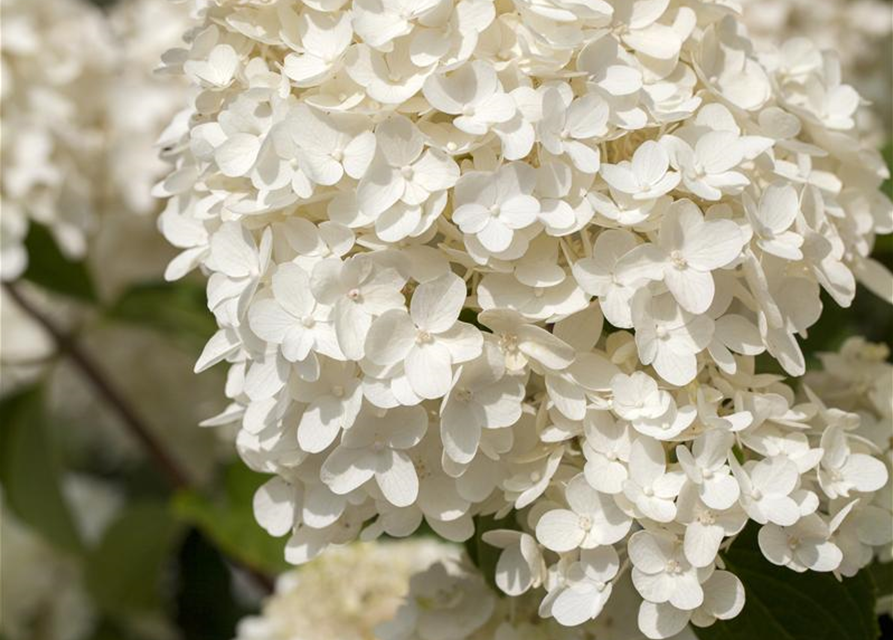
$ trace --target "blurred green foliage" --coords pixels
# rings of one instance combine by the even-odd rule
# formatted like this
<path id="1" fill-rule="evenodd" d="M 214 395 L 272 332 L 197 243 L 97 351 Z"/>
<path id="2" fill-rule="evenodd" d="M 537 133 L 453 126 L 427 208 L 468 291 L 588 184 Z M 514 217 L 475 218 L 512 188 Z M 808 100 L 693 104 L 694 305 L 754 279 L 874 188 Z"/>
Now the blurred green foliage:
<path id="1" fill-rule="evenodd" d="M 62 494 L 60 478 L 62 473 L 58 450 L 49 435 L 45 418 L 42 388 L 30 387 L 0 401 L 0 414 L 3 418 L 0 424 L 0 474 L 6 506 L 23 522 L 41 534 L 51 544 L 66 551 L 78 553 L 82 551 L 83 545 L 72 515 Z"/>
<path id="2" fill-rule="evenodd" d="M 274 575 L 288 567 L 283 558 L 284 541 L 271 536 L 258 525 L 253 516 L 253 497 L 255 490 L 269 478 L 251 470 L 240 461 L 234 461 L 225 467 L 222 476 L 222 491 L 212 498 L 195 491 L 184 491 L 176 495 L 173 500 L 174 511 L 181 520 L 197 527 L 225 553 L 231 557 L 238 558 L 248 566 Z"/>

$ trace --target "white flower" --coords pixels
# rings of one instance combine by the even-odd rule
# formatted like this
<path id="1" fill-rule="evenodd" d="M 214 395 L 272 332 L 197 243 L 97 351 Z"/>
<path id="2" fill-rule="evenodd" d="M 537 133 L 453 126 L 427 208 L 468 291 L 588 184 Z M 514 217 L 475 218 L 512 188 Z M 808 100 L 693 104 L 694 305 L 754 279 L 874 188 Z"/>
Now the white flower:
<path id="1" fill-rule="evenodd" d="M 467 173 L 461 177 L 456 186 L 453 220 L 464 233 L 473 235 L 486 250 L 496 253 L 504 251 L 511 246 L 515 231 L 526 228 L 535 222 L 540 211 L 539 201 L 531 195 L 535 184 L 533 170 L 528 164 L 512 163 L 502 167 L 494 174 L 482 172 Z"/>
<path id="2" fill-rule="evenodd" d="M 453 121 L 453 125 L 460 130 L 473 135 L 485 135 L 491 126 L 509 121 L 516 113 L 515 101 L 504 92 L 494 69 L 488 64 L 482 61 L 475 61 L 448 75 L 437 74 L 428 77 L 423 87 L 423 94 L 432 107 L 441 112 L 457 116 Z"/>
<path id="3" fill-rule="evenodd" d="M 483 339 L 479 331 L 472 325 L 458 321 L 466 290 L 465 284 L 458 276 L 448 273 L 432 281 L 421 284 L 413 294 L 409 312 L 401 308 L 388 311 L 375 321 L 367 336 L 365 349 L 368 358 L 377 364 L 390 365 L 403 361 L 408 380 L 414 391 L 424 398 L 441 398 L 448 392 L 452 384 L 453 373 L 452 366 L 471 360 L 481 353 Z"/>
<path id="4" fill-rule="evenodd" d="M 414 124 L 403 116 L 395 116 L 376 127 L 376 137 L 380 156 L 361 179 L 357 189 L 357 202 L 361 211 L 370 216 L 380 215 L 399 201 L 411 206 L 420 205 L 426 202 L 432 193 L 445 190 L 453 186 L 458 178 L 458 169 L 453 161 L 440 151 L 431 149 L 425 150 L 423 137 Z"/>
<path id="5" fill-rule="evenodd" d="M 611 596 L 612 590 L 612 579 L 617 575 L 619 568 L 619 559 L 613 547 L 601 547 L 597 549 L 588 549 L 581 552 L 579 560 L 568 567 L 563 585 L 547 595 L 541 608 L 545 608 L 560 624 L 567 626 L 575 626 L 597 617 Z"/>
<path id="6" fill-rule="evenodd" d="M 644 296 L 633 300 L 633 322 L 636 329 L 636 343 L 642 364 L 651 364 L 659 375 L 670 384 L 683 385 L 694 379 L 697 373 L 697 354 L 708 346 L 712 338 L 714 327 L 710 319 L 703 315 L 693 315 L 682 309 L 670 295 L 665 294 L 655 298 Z"/>
<path id="7" fill-rule="evenodd" d="M 337 69 L 338 63 L 352 41 L 353 33 L 350 16 L 346 14 L 332 15 L 308 11 L 299 16 L 298 30 L 303 51 L 299 53 L 290 53 L 284 58 L 283 72 L 297 87 L 313 86 L 326 79 Z"/>
<path id="8" fill-rule="evenodd" d="M 617 267 L 620 260 L 638 245 L 635 234 L 622 230 L 608 230 L 599 234 L 592 248 L 592 256 L 577 261 L 573 266 L 573 274 L 580 286 L 588 293 L 597 297 L 606 319 L 613 325 L 619 328 L 632 328 L 631 301 L 636 289 L 621 282 L 618 276 Z"/>
<path id="9" fill-rule="evenodd" d="M 597 147 L 591 146 L 584 141 L 597 139 L 605 135 L 607 128 L 608 108 L 605 102 L 593 94 L 565 103 L 563 95 L 558 90 L 551 89 L 546 91 L 543 100 L 543 117 L 537 124 L 537 132 L 541 143 L 548 152 L 557 156 L 567 154 L 577 169 L 585 173 L 593 174 L 600 169 L 600 155 Z"/>
<path id="10" fill-rule="evenodd" d="M 353 28 L 362 39 L 370 46 L 383 51 L 389 51 L 393 48 L 392 40 L 412 32 L 412 21 L 417 19 L 437 5 L 437 0 L 424 0 L 417 2 L 406 0 L 359 0 L 354 3 Z"/>
<path id="11" fill-rule="evenodd" d="M 887 177 L 882 158 L 856 129 L 859 102 L 834 57 L 804 38 L 779 47 L 754 43 L 728 3 L 577 0 L 307 0 L 284 7 L 256 0 L 212 3 L 180 49 L 165 56 L 165 71 L 190 74 L 201 93 L 165 141 L 174 170 L 154 191 L 170 198 L 159 227 L 181 253 L 167 270 L 172 279 L 197 267 L 208 276 L 208 302 L 219 328 L 199 359 L 198 369 L 227 361 L 230 408 L 205 424 L 237 423 L 241 456 L 279 479 L 258 494 L 258 517 L 274 534 L 287 535 L 286 559 L 301 563 L 351 539 L 410 536 L 423 525 L 450 541 L 469 541 L 485 518 L 513 520 L 519 530 L 485 536 L 502 550 L 494 579 L 510 597 L 495 603 L 483 581 L 457 565 L 435 570 L 412 586 L 406 605 L 381 636 L 402 640 L 532 640 L 636 632 L 614 624 L 621 619 L 655 639 L 736 616 L 744 603 L 741 582 L 720 567 L 719 550 L 752 519 L 775 537 L 776 529 L 829 521 L 826 541 L 840 549 L 839 575 L 856 573 L 886 539 L 880 525 L 890 476 L 879 458 L 889 453 L 891 371 L 882 354 L 851 345 L 807 388 L 765 371 L 761 353 L 796 377 L 808 369 L 798 341 L 821 318 L 823 289 L 837 305 L 850 306 L 858 283 L 885 296 L 893 278 L 871 255 L 876 238 L 893 230 L 893 203 L 877 189 Z M 4 229 L 21 238 L 22 195 Z M 636 594 L 617 555 L 628 547 Z M 547 592 L 535 614 L 528 591 L 541 587 Z M 34 169 L 12 172 L 12 177 L 50 179 Z M 48 148 L 18 144 L 21 156 Z M 611 593 L 625 601 L 612 611 Z"/>
<path id="12" fill-rule="evenodd" d="M 525 533 L 511 530 L 492 530 L 484 533 L 482 539 L 488 544 L 503 549 L 496 566 L 495 582 L 504 593 L 513 596 L 521 595 L 530 589 L 540 586 L 546 578 L 546 565 L 540 548 L 533 536 Z"/>
<path id="13" fill-rule="evenodd" d="M 317 303 L 310 290 L 310 276 L 300 267 L 294 264 L 280 265 L 272 278 L 273 297 L 255 301 L 249 309 L 249 322 L 252 330 L 262 339 L 281 346 L 283 356 L 292 361 L 303 361 L 313 351 L 338 359 L 345 359 L 338 345 L 332 320 L 332 308 Z"/>
<path id="14" fill-rule="evenodd" d="M 744 587 L 740 580 L 730 572 L 716 570 L 703 582 L 704 600 L 700 606 L 691 611 L 679 609 L 668 603 L 655 604 L 646 600 L 641 603 L 638 616 L 639 629 L 650 639 L 661 639 L 674 637 L 683 630 L 689 622 L 701 627 L 709 626 L 717 620 L 726 620 L 736 617 L 744 607 L 745 601 Z"/>
<path id="15" fill-rule="evenodd" d="M 405 281 L 396 270 L 378 265 L 366 257 L 359 255 L 344 261 L 332 258 L 318 262 L 312 271 L 310 285 L 314 297 L 321 303 L 333 307 L 333 320 L 339 346 L 346 357 L 354 360 L 362 357 L 364 345 L 373 317 L 403 306 L 403 296 L 400 291 Z"/>
<path id="16" fill-rule="evenodd" d="M 274 593 L 266 599 L 260 612 L 241 619 L 236 628 L 236 640 L 259 640 L 299 634 L 303 635 L 324 634 L 329 637 L 352 638 L 370 637 L 376 626 L 394 617 L 413 574 L 424 570 L 434 562 L 451 558 L 454 551 L 446 545 L 429 540 L 411 540 L 395 542 L 357 543 L 334 549 L 296 571 L 283 572 L 277 579 Z M 322 590 L 328 595 L 323 601 L 318 597 Z"/>
<path id="17" fill-rule="evenodd" d="M 457 566 L 438 563 L 411 579 L 407 600 L 398 611 L 394 619 L 376 628 L 376 634 L 386 640 L 408 640 L 419 637 L 441 640 L 463 640 L 486 623 L 494 609 L 495 600 L 490 589 L 479 575 L 467 573 Z"/>
<path id="18" fill-rule="evenodd" d="M 611 380 L 612 400 L 611 410 L 621 418 L 635 424 L 636 420 L 657 418 L 668 412 L 672 399 L 668 392 L 660 390 L 656 382 L 649 376 L 643 372 L 636 371 L 631 375 L 619 374 Z"/>
<path id="19" fill-rule="evenodd" d="M 678 509 L 678 520 L 686 525 L 683 546 L 686 559 L 694 566 L 699 568 L 713 565 L 722 543 L 725 539 L 740 532 L 748 521 L 747 515 L 737 504 L 728 509 L 713 509 L 704 504 L 698 495 L 697 485 L 688 484 L 682 489 L 677 503 Z"/>
<path id="20" fill-rule="evenodd" d="M 613 377 L 611 381 L 612 400 L 611 409 L 620 417 L 630 422 L 634 429 L 641 434 L 660 440 L 668 440 L 674 438 L 687 428 L 695 418 L 695 413 L 690 406 L 681 411 L 677 410 L 676 402 L 667 391 L 659 390 L 656 382 L 645 373 L 636 371 L 630 376 L 619 374 Z"/>
<path id="21" fill-rule="evenodd" d="M 543 514 L 537 523 L 536 530 L 537 539 L 549 549 L 559 552 L 566 552 L 578 548 L 587 549 L 615 543 L 622 539 L 630 529 L 631 521 L 615 504 L 612 497 L 598 492 L 589 485 L 585 476 L 581 474 L 572 479 L 567 485 L 565 496 L 570 509 L 554 509 Z"/>
<path id="22" fill-rule="evenodd" d="M 523 316 L 515 311 L 506 309 L 491 309 L 481 313 L 478 318 L 483 325 L 493 330 L 497 338 L 499 346 L 505 356 L 505 365 L 509 371 L 523 370 L 531 361 L 547 369 L 562 370 L 569 366 L 574 360 L 573 348 L 569 345 L 544 329 L 524 322 Z"/>
<path id="23" fill-rule="evenodd" d="M 758 537 L 759 546 L 765 557 L 774 564 L 784 566 L 801 573 L 807 570 L 826 572 L 836 570 L 842 559 L 842 552 L 830 539 L 832 532 L 827 523 L 818 515 L 812 514 L 789 526 L 781 526 L 770 523 L 760 529 Z"/>
<path id="24" fill-rule="evenodd" d="M 351 98 L 344 89 L 350 89 L 358 85 L 364 89 L 368 97 L 376 102 L 391 105 L 400 104 L 417 93 L 432 70 L 432 67 L 421 68 L 412 63 L 408 41 L 402 40 L 394 44 L 392 50 L 385 52 L 371 48 L 365 43 L 351 45 L 344 57 L 346 71 L 351 81 L 345 88 L 337 85 L 330 88 L 335 91 L 322 104 L 327 106 L 334 102 L 342 108 L 349 108 L 359 101 Z M 343 106 L 347 100 L 347 107 Z"/>
<path id="25" fill-rule="evenodd" d="M 299 161 L 308 177 L 315 183 L 326 186 L 337 184 L 345 174 L 355 179 L 361 178 L 366 172 L 374 156 L 376 145 L 375 135 L 367 128 L 365 119 L 337 113 L 324 116 L 309 108 L 296 107 L 286 120 L 291 138 L 300 149 Z"/>
<path id="26" fill-rule="evenodd" d="M 614 495 L 622 492 L 624 482 L 628 477 L 627 464 L 630 456 L 632 436 L 628 425 L 613 420 L 608 412 L 589 410 L 584 419 L 585 438 L 582 449 L 586 460 L 584 472 L 590 485 L 600 492 Z"/>
<path id="27" fill-rule="evenodd" d="M 763 193 L 757 207 L 745 193 L 745 205 L 751 225 L 757 238 L 756 243 L 763 251 L 785 259 L 794 261 L 802 259 L 803 255 L 800 249 L 804 239 L 794 231 L 789 231 L 799 212 L 798 194 L 794 188 L 788 185 L 770 185 Z"/>
<path id="28" fill-rule="evenodd" d="M 737 502 L 740 492 L 739 484 L 732 475 L 727 460 L 735 440 L 731 433 L 719 430 L 712 430 L 696 438 L 690 450 L 686 447 L 681 445 L 676 448 L 677 457 L 690 482 L 697 486 L 700 498 L 709 508 L 722 511 L 729 508 Z"/>
<path id="29" fill-rule="evenodd" d="M 735 460 L 730 460 L 731 467 L 740 486 L 741 504 L 750 517 L 758 523 L 771 522 L 781 526 L 792 525 L 800 519 L 801 513 L 798 504 L 790 495 L 796 489 L 799 481 L 799 473 L 795 464 L 783 456 L 758 461 L 742 468 Z"/>
<path id="30" fill-rule="evenodd" d="M 619 164 L 606 164 L 601 167 L 600 174 L 612 188 L 630 196 L 635 200 L 648 200 L 658 198 L 673 190 L 681 179 L 678 173 L 669 171 L 669 157 L 663 147 L 654 141 L 646 141 L 637 148 L 630 161 L 625 161 Z"/>
<path id="31" fill-rule="evenodd" d="M 856 453 L 851 450 L 846 433 L 841 426 L 832 425 L 822 434 L 821 445 L 823 451 L 818 476 L 821 488 L 830 498 L 849 497 L 851 491 L 870 493 L 876 491 L 888 482 L 888 473 L 884 463 L 866 453 Z"/>
<path id="32" fill-rule="evenodd" d="M 670 534 L 647 531 L 640 531 L 632 535 L 628 544 L 629 557 L 633 565 L 632 578 L 636 588 L 646 601 L 657 604 L 666 603 L 683 610 L 693 610 L 702 604 L 704 599 L 704 591 L 700 583 L 697 570 L 686 560 L 680 542 Z"/>
<path id="33" fill-rule="evenodd" d="M 418 493 L 418 476 L 412 463 L 405 451 L 420 442 L 429 424 L 424 410 L 418 407 L 402 407 L 389 410 L 363 409 L 352 427 L 344 432 L 341 443 L 329 456 L 322 467 L 321 478 L 335 493 L 342 495 L 351 492 L 373 478 L 386 499 L 396 506 L 407 506 L 416 500 Z"/>
<path id="34" fill-rule="evenodd" d="M 298 381 L 292 389 L 292 395 L 297 400 L 308 403 L 301 416 L 297 432 L 298 445 L 306 452 L 317 453 L 328 448 L 342 430 L 351 429 L 360 410 L 363 396 L 353 363 L 337 362 L 329 360 L 322 365 L 318 379 L 312 382 Z"/>
<path id="35" fill-rule="evenodd" d="M 676 506 L 674 500 L 678 495 L 685 481 L 685 475 L 677 471 L 667 472 L 666 457 L 660 442 L 644 436 L 640 436 L 632 442 L 629 458 L 629 479 L 623 483 L 623 491 L 625 495 L 644 516 L 659 522 L 671 522 L 676 516 Z"/>
<path id="36" fill-rule="evenodd" d="M 690 313 L 697 314 L 705 312 L 713 302 L 715 287 L 712 271 L 727 265 L 737 258 L 745 241 L 736 224 L 728 220 L 705 220 L 697 206 L 689 200 L 680 200 L 673 204 L 662 220 L 658 244 L 645 244 L 634 249 L 623 258 L 622 278 L 631 283 L 643 276 L 662 280 L 682 308 Z"/>
<path id="37" fill-rule="evenodd" d="M 461 366 L 451 389 L 444 399 L 441 411 L 441 434 L 445 453 L 454 461 L 462 464 L 471 462 L 478 448 L 482 429 L 510 427 L 521 417 L 524 392 L 524 380 L 518 376 L 506 375 L 504 359 L 498 348 L 491 342 L 485 342 L 482 354 L 477 358 Z"/>

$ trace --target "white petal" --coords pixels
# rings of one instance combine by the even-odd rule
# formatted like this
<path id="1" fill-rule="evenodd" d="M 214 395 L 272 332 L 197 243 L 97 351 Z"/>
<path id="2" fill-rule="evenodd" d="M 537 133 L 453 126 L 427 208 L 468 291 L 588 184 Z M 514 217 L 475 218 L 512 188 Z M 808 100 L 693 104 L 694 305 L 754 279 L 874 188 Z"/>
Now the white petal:
<path id="1" fill-rule="evenodd" d="M 423 398 L 431 399 L 443 397 L 449 391 L 452 381 L 451 357 L 447 348 L 442 345 L 434 343 L 416 344 L 410 350 L 405 361 L 405 368 L 407 377 L 414 391 Z"/>
<path id="2" fill-rule="evenodd" d="M 419 483 L 415 468 L 407 454 L 401 451 L 391 451 L 389 460 L 386 468 L 375 473 L 376 482 L 387 500 L 396 507 L 404 507 L 413 503 L 418 495 Z"/>
<path id="3" fill-rule="evenodd" d="M 416 340 L 418 332 L 409 316 L 404 309 L 393 309 L 386 312 L 373 322 L 366 337 L 365 344 L 365 354 L 372 362 L 382 365 L 391 365 L 403 360 Z"/>
<path id="4" fill-rule="evenodd" d="M 413 294 L 410 306 L 412 319 L 419 328 L 433 333 L 442 333 L 454 325 L 466 300 L 466 283 L 459 277 L 451 272 L 443 275 L 434 280 L 421 284 Z"/>
<path id="5" fill-rule="evenodd" d="M 258 488 L 253 497 L 253 509 L 256 520 L 267 532 L 276 537 L 284 535 L 290 531 L 295 524 L 295 488 L 279 477 L 275 477 Z"/>
<path id="6" fill-rule="evenodd" d="M 541 517 L 536 526 L 536 538 L 547 548 L 557 552 L 566 552 L 578 547 L 586 534 L 580 527 L 580 519 L 578 515 L 571 511 L 563 509 L 556 509 L 547 512 Z"/>

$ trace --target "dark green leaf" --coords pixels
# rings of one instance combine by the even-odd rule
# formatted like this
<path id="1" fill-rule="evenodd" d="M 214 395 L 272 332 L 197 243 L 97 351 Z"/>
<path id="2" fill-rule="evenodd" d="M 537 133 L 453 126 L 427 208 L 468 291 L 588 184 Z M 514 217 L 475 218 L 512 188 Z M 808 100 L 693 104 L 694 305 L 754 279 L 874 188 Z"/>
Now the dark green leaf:
<path id="1" fill-rule="evenodd" d="M 479 313 L 473 309 L 469 308 L 463 308 L 460 313 L 459 320 L 473 325 L 483 332 L 492 333 L 490 329 L 479 322 L 478 317 Z"/>
<path id="2" fill-rule="evenodd" d="M 162 604 L 162 581 L 180 530 L 179 524 L 173 517 L 166 505 L 154 502 L 145 502 L 129 505 L 108 528 L 98 546 L 90 554 L 86 572 L 86 583 L 95 601 L 108 613 L 115 616 L 132 612 L 150 610 Z"/>
<path id="3" fill-rule="evenodd" d="M 198 528 L 217 544 L 227 556 L 237 559 L 249 567 L 274 574 L 289 567 L 284 561 L 283 542 L 271 536 L 258 525 L 253 515 L 252 498 L 256 489 L 267 480 L 268 476 L 251 471 L 240 460 L 227 466 L 224 485 L 226 494 L 213 500 L 192 491 L 181 492 L 174 498 L 174 510 L 182 520 Z"/>
<path id="4" fill-rule="evenodd" d="M 184 540 L 179 552 L 179 566 L 175 616 L 178 629 L 185 640 L 217 640 L 236 637 L 235 628 L 240 618 L 248 613 L 233 599 L 232 575 L 220 553 L 194 528 Z"/>
<path id="5" fill-rule="evenodd" d="M 893 561 L 882 563 L 875 561 L 868 568 L 875 586 L 878 597 L 884 597 L 893 595 Z"/>
<path id="6" fill-rule="evenodd" d="M 28 266 L 22 277 L 49 290 L 88 302 L 96 302 L 98 298 L 85 261 L 73 261 L 63 255 L 51 234 L 45 227 L 31 222 L 25 243 L 28 254 Z"/>
<path id="7" fill-rule="evenodd" d="M 39 388 L 35 387 L 5 398 L 0 405 L 0 476 L 8 506 L 16 516 L 39 533 L 51 544 L 69 551 L 80 551 L 82 547 L 77 529 L 61 490 L 62 471 L 57 449 L 50 436 L 43 407 L 43 394 Z"/>
<path id="8" fill-rule="evenodd" d="M 138 284 L 126 291 L 111 305 L 106 314 L 108 318 L 147 328 L 197 344 L 203 345 L 216 330 L 216 323 L 207 308 L 204 288 L 200 283 L 189 281 L 180 281 L 175 283 L 157 282 Z"/>
<path id="9" fill-rule="evenodd" d="M 733 620 L 717 623 L 705 629 L 695 628 L 697 636 L 704 640 L 877 640 L 879 633 L 874 608 L 876 599 L 872 580 L 865 570 L 853 578 L 839 582 L 831 574 L 810 572 L 800 574 L 783 567 L 778 567 L 766 561 L 759 549 L 756 540 L 757 527 L 751 524 L 723 556 L 728 568 L 742 580 L 746 593 L 746 604 L 740 615 Z"/>

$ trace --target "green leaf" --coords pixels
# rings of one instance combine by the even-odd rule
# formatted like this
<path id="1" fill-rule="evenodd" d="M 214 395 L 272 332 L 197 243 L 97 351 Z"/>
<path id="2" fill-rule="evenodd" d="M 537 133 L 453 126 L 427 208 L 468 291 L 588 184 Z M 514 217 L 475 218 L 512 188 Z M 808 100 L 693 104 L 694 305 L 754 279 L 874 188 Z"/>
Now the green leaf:
<path id="1" fill-rule="evenodd" d="M 195 529 L 191 529 L 178 553 L 179 564 L 175 619 L 179 634 L 185 640 L 215 640 L 237 637 L 236 627 L 239 620 L 249 613 L 234 599 L 233 575 L 220 553 Z"/>
<path id="2" fill-rule="evenodd" d="M 878 597 L 884 597 L 893 595 L 893 561 L 882 563 L 875 560 L 868 568 L 875 586 Z"/>
<path id="3" fill-rule="evenodd" d="M 875 589 L 869 574 L 865 570 L 852 578 L 838 582 L 831 574 L 810 572 L 802 574 L 769 563 L 759 550 L 756 538 L 758 526 L 751 524 L 723 556 L 729 570 L 742 580 L 746 593 L 746 604 L 739 616 L 731 621 L 720 621 L 707 628 L 695 628 L 696 635 L 703 640 L 876 640 L 880 634 L 875 613 Z"/>
<path id="4" fill-rule="evenodd" d="M 473 309 L 467 307 L 460 310 L 459 320 L 473 325 L 480 330 L 487 333 L 492 333 L 491 329 L 481 324 L 478 319 L 479 313 Z"/>
<path id="5" fill-rule="evenodd" d="M 882 154 L 892 175 L 893 173 L 893 141 L 889 141 L 882 150 Z M 881 190 L 893 199 L 893 179 L 886 179 L 881 188 Z"/>
<path id="6" fill-rule="evenodd" d="M 25 244 L 28 254 L 28 266 L 22 277 L 49 290 L 91 303 L 97 302 L 98 297 L 85 261 L 74 261 L 63 255 L 47 227 L 31 222 Z"/>
<path id="7" fill-rule="evenodd" d="M 86 584 L 95 601 L 110 615 L 117 616 L 128 613 L 152 610 L 162 604 L 162 578 L 180 532 L 181 528 L 165 504 L 158 502 L 143 502 L 129 505 L 109 527 L 97 547 L 90 552 L 86 569 Z"/>
<path id="8" fill-rule="evenodd" d="M 174 283 L 160 282 L 140 283 L 125 291 L 107 310 L 106 317 L 118 321 L 144 327 L 197 344 L 202 345 L 212 336 L 216 329 L 216 324 L 212 315 L 208 310 L 204 288 L 200 283 L 189 281 L 181 281 Z"/>
<path id="9" fill-rule="evenodd" d="M 8 506 L 17 517 L 40 534 L 47 542 L 67 551 L 79 552 L 83 549 L 76 525 L 61 490 L 62 469 L 57 449 L 50 436 L 43 407 L 43 393 L 39 387 L 32 387 L 0 401 L 0 477 Z"/>
<path id="10" fill-rule="evenodd" d="M 271 536 L 258 525 L 253 515 L 252 500 L 255 490 L 268 480 L 268 476 L 251 471 L 240 460 L 227 466 L 224 482 L 225 494 L 213 500 L 193 491 L 181 491 L 174 499 L 174 511 L 181 520 L 198 528 L 215 543 L 227 556 L 237 559 L 247 566 L 269 573 L 277 573 L 289 567 L 284 559 L 283 542 Z"/>

